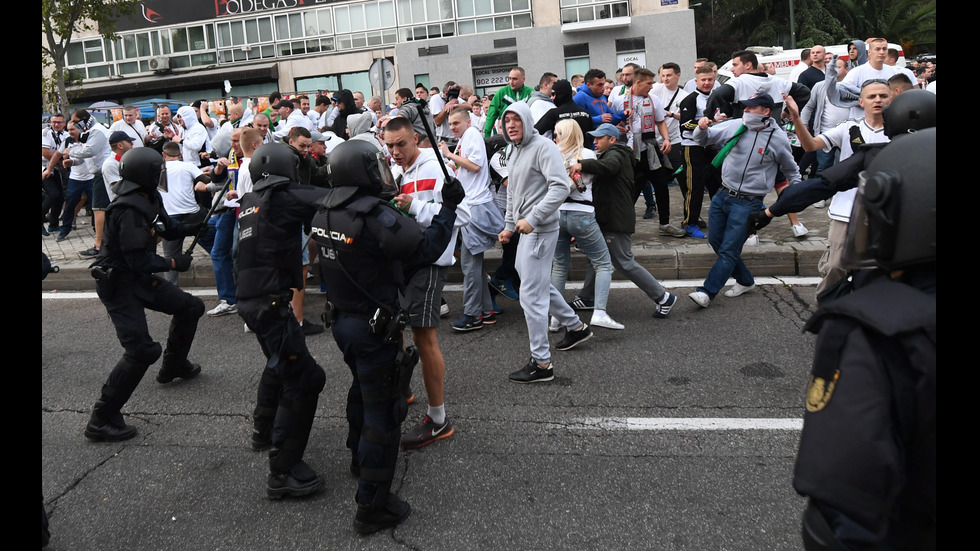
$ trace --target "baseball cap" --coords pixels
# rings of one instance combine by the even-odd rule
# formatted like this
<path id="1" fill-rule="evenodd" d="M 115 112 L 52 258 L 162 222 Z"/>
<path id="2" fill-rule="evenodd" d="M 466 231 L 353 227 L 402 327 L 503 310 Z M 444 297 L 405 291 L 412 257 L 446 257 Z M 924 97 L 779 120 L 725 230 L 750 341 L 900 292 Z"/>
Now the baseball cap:
<path id="1" fill-rule="evenodd" d="M 291 109 L 295 109 L 294 103 L 290 100 L 284 99 L 273 105 L 273 109 L 278 109 L 282 107 L 287 107 Z"/>
<path id="2" fill-rule="evenodd" d="M 135 140 L 124 131 L 114 131 L 109 138 L 109 142 L 110 146 L 123 141 L 128 141 L 132 143 Z"/>
<path id="3" fill-rule="evenodd" d="M 590 131 L 589 130 L 588 134 L 595 137 L 605 136 L 609 136 L 619 138 L 621 137 L 621 133 L 619 129 L 615 126 L 610 123 L 602 123 L 596 130 Z"/>
<path id="4" fill-rule="evenodd" d="M 323 134 L 317 131 L 311 131 L 312 142 L 327 142 L 328 138 Z"/>
<path id="5" fill-rule="evenodd" d="M 767 94 L 762 93 L 760 94 L 756 94 L 749 98 L 741 100 L 740 102 L 744 107 L 761 106 L 770 109 L 774 109 L 775 105 L 771 96 Z"/>

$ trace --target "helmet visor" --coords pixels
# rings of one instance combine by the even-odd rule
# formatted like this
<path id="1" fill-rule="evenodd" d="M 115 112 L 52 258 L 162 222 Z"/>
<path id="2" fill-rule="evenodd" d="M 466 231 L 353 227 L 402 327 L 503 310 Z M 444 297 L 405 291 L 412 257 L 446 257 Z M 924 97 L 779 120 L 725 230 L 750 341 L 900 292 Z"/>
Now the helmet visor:
<path id="1" fill-rule="evenodd" d="M 385 200 L 389 200 L 395 197 L 398 193 L 399 189 L 391 172 L 389 163 L 385 154 L 379 151 L 375 157 L 375 161 L 381 185 L 381 189 L 379 197 Z"/>
<path id="2" fill-rule="evenodd" d="M 854 270 L 872 268 L 876 266 L 866 203 L 867 171 L 861 171 L 858 176 L 859 181 L 848 224 L 844 247 L 841 258 L 841 265 L 846 270 Z"/>

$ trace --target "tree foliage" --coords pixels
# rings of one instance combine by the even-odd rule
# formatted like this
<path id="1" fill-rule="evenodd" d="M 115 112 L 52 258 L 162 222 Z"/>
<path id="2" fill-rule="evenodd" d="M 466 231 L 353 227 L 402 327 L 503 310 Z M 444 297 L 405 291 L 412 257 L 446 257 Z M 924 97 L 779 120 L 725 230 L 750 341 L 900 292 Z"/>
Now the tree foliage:
<path id="1" fill-rule="evenodd" d="M 46 81 L 54 84 L 53 89 L 44 90 L 46 79 L 42 79 L 42 97 L 55 95 L 57 99 L 53 104 L 62 112 L 67 112 L 70 104 L 67 93 L 66 54 L 75 34 L 96 29 L 104 37 L 113 38 L 115 20 L 120 17 L 135 14 L 139 4 L 137 0 L 42 0 L 42 32 L 44 39 L 42 46 L 42 67 L 53 67 L 52 78 Z"/>
<path id="2" fill-rule="evenodd" d="M 790 46 L 790 2 L 792 1 L 796 34 L 795 47 L 803 48 L 818 44 L 829 45 L 873 37 L 883 37 L 890 41 L 902 44 L 907 57 L 926 51 L 936 53 L 936 0 L 815 0 L 803 3 L 792 0 L 703 0 L 695 12 L 699 57 L 707 57 L 721 64 L 730 59 L 731 53 L 749 46 Z"/>

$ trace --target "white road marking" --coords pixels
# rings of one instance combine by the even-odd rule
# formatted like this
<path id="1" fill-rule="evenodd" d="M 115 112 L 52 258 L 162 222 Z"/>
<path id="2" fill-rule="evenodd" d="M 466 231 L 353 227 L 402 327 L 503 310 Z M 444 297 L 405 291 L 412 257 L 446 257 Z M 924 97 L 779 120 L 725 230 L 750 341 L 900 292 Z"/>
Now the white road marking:
<path id="1" fill-rule="evenodd" d="M 657 430 L 661 431 L 672 430 L 717 431 L 732 430 L 767 430 L 798 431 L 802 429 L 803 423 L 803 418 L 654 418 L 632 417 L 593 417 L 591 418 L 577 418 L 572 422 L 581 423 L 582 427 L 574 427 L 586 430 Z"/>
<path id="2" fill-rule="evenodd" d="M 805 286 L 816 285 L 822 279 L 818 277 L 808 277 L 791 276 L 787 277 L 759 277 L 755 278 L 756 285 L 792 285 Z M 42 291 L 42 299 L 56 300 L 61 299 L 98 299 L 97 295 L 94 291 L 88 292 L 82 292 Z M 687 288 L 695 288 L 703 283 L 703 279 L 695 280 L 659 280 L 666 289 Z M 189 289 L 187 292 L 195 296 L 217 296 L 217 291 L 213 288 Z M 627 280 L 614 280 L 611 284 L 611 289 L 636 289 L 636 285 Z M 463 292 L 463 284 L 446 284 L 443 292 Z M 580 281 L 566 283 L 566 289 L 581 289 L 584 284 Z M 731 286 L 735 283 L 734 279 L 730 279 L 726 284 Z M 307 292 L 309 296 L 316 297 L 321 295 Z"/>

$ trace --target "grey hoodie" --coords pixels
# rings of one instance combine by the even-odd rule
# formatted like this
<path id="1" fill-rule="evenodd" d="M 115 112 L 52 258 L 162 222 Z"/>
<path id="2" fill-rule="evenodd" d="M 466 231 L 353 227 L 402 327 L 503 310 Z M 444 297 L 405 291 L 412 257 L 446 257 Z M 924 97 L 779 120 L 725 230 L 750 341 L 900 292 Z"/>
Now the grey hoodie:
<path id="1" fill-rule="evenodd" d="M 794 159 L 791 146 L 784 130 L 770 117 L 766 126 L 760 132 L 748 128 L 725 159 L 721 169 L 723 185 L 738 192 L 753 195 L 764 195 L 773 189 L 777 170 L 781 170 L 791 185 L 799 182 L 801 178 L 798 167 Z M 705 131 L 699 127 L 695 129 L 692 135 L 693 140 L 703 146 L 721 147 L 725 145 L 742 125 L 742 119 L 731 119 L 711 126 Z"/>
<path id="2" fill-rule="evenodd" d="M 509 145 L 507 164 L 509 179 L 507 190 L 507 206 L 505 218 L 505 230 L 514 231 L 516 222 L 522 219 L 526 220 L 536 232 L 558 231 L 559 208 L 568 196 L 570 190 L 562 156 L 556 144 L 540 135 L 535 129 L 529 106 L 523 102 L 514 102 L 503 112 L 502 121 L 509 112 L 518 114 L 523 124 L 523 135 L 519 145 L 508 136 L 505 126 L 504 136 Z"/>

